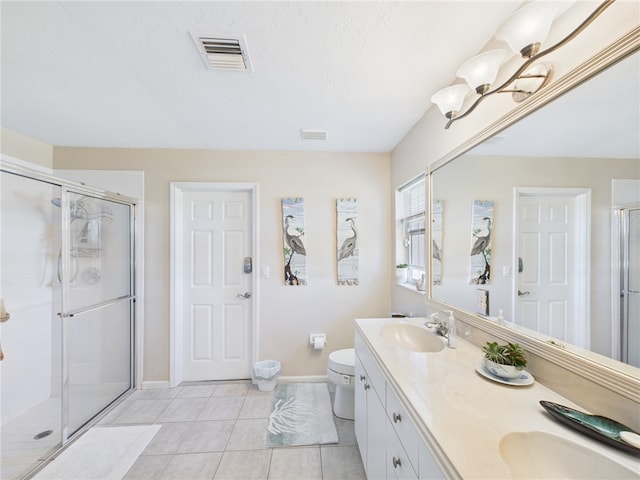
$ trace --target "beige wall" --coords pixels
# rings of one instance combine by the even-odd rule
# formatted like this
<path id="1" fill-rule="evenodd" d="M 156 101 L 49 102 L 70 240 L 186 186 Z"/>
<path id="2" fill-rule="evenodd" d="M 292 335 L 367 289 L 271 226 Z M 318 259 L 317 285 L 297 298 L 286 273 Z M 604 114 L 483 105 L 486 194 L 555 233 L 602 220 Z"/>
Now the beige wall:
<path id="1" fill-rule="evenodd" d="M 16 159 L 28 162 L 51 169 L 53 165 L 53 147 L 33 138 L 22 135 L 12 130 L 0 126 L 0 148 L 2 154 L 7 155 Z"/>
<path id="2" fill-rule="evenodd" d="M 259 257 L 254 270 L 259 275 L 261 265 L 270 266 L 271 278 L 259 278 L 259 357 L 281 360 L 284 375 L 320 375 L 325 373 L 329 351 L 353 346 L 352 320 L 357 317 L 387 316 L 390 311 L 391 258 L 391 223 L 390 154 L 256 152 L 181 150 L 54 148 L 55 169 L 104 169 L 145 171 L 145 288 L 144 381 L 169 380 L 169 183 L 182 181 L 223 182 L 254 182 L 259 184 Z M 303 287 L 285 287 L 281 276 L 282 254 L 282 234 L 280 201 L 282 197 L 305 197 L 309 284 Z M 339 287 L 336 281 L 335 250 L 336 236 L 335 199 L 354 196 L 359 202 L 360 285 L 356 287 Z M 313 332 L 327 332 L 328 347 L 320 352 L 308 348 L 308 335 Z"/>

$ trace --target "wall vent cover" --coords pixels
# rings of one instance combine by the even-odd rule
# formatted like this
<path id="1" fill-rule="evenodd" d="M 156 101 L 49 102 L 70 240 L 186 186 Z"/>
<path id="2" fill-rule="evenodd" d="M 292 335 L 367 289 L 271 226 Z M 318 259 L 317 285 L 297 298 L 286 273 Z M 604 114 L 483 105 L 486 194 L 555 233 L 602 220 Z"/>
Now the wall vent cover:
<path id="1" fill-rule="evenodd" d="M 192 33 L 192 37 L 208 69 L 218 70 L 252 71 L 251 65 L 244 35 L 207 34 L 207 35 Z"/>
<path id="2" fill-rule="evenodd" d="M 327 130 L 319 130 L 301 129 L 300 132 L 301 139 L 306 140 L 327 140 Z"/>

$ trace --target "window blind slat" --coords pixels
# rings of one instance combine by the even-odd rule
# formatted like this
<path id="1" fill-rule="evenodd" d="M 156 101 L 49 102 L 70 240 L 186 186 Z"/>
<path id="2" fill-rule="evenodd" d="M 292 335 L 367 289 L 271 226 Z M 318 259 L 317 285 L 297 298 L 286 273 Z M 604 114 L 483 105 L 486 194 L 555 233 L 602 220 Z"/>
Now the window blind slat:
<path id="1" fill-rule="evenodd" d="M 411 217 L 425 213 L 425 182 L 424 177 L 420 177 L 417 181 L 411 183 L 401 189 L 403 209 L 403 219 L 407 219 Z"/>

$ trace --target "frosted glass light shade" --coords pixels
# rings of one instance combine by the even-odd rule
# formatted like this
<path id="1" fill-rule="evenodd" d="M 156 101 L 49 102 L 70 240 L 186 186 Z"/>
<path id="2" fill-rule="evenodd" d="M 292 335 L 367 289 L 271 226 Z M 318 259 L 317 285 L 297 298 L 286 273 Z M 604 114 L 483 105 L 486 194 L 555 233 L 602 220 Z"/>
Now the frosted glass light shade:
<path id="1" fill-rule="evenodd" d="M 545 0 L 538 0 L 525 6 L 514 13 L 497 31 L 495 36 L 498 40 L 502 40 L 506 42 L 514 53 L 519 53 L 526 57 L 532 56 L 536 53 L 540 46 L 546 39 L 549 33 L 550 27 L 558 11 L 559 6 L 556 2 L 552 2 Z"/>
<path id="2" fill-rule="evenodd" d="M 466 97 L 470 91 L 469 87 L 465 84 L 457 84 L 445 88 L 437 92 L 431 97 L 431 101 L 438 106 L 442 114 L 450 119 L 460 110 Z"/>
<path id="3" fill-rule="evenodd" d="M 475 90 L 478 94 L 484 94 L 495 80 L 499 69 L 507 55 L 506 50 L 499 50 L 491 50 L 478 55 L 468 60 L 459 67 L 457 71 L 458 77 L 463 78 L 471 88 Z"/>

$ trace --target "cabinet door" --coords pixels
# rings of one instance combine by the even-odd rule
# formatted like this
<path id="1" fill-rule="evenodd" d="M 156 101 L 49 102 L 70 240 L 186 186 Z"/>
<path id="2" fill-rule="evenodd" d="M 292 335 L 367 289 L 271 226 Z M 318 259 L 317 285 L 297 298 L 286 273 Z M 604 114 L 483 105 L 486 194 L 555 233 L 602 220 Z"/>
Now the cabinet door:
<path id="1" fill-rule="evenodd" d="M 356 353 L 355 360 L 355 366 L 354 370 L 355 378 L 355 422 L 354 426 L 356 439 L 360 452 L 363 464 L 366 470 L 367 462 L 367 439 L 366 435 L 367 431 L 366 426 L 367 422 L 366 393 L 365 387 L 366 381 L 366 374 L 359 357 Z"/>
<path id="2" fill-rule="evenodd" d="M 368 480 L 377 480 L 386 478 L 385 452 L 386 448 L 385 432 L 386 416 L 384 408 L 377 395 L 371 384 L 367 390 L 367 456 L 366 471 Z"/>
<path id="3" fill-rule="evenodd" d="M 386 454 L 385 459 L 387 479 L 408 480 L 416 480 L 419 479 L 410 462 L 407 454 L 394 429 L 389 420 L 386 420 Z"/>
<path id="4" fill-rule="evenodd" d="M 419 450 L 419 476 L 420 480 L 441 480 L 445 479 L 443 472 L 437 464 L 434 458 L 423 443 L 420 443 Z"/>

